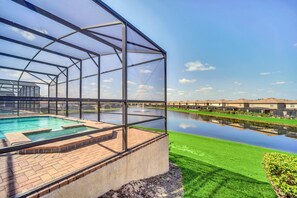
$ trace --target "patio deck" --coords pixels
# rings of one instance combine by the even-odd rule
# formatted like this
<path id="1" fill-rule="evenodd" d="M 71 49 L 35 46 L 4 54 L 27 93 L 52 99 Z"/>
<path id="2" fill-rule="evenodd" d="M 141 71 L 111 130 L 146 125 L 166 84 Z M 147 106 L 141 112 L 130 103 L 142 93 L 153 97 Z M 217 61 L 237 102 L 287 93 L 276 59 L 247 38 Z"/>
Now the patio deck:
<path id="1" fill-rule="evenodd" d="M 20 194 L 25 193 L 30 190 L 58 178 L 87 166 L 105 159 L 114 155 L 122 151 L 122 133 L 120 130 L 117 137 L 118 138 L 94 144 L 63 153 L 27 154 L 23 155 L 15 153 L 8 153 L 0 155 L 0 197 L 11 197 Z M 142 143 L 158 136 L 160 134 L 130 128 L 128 134 L 128 147 L 132 147 Z"/>

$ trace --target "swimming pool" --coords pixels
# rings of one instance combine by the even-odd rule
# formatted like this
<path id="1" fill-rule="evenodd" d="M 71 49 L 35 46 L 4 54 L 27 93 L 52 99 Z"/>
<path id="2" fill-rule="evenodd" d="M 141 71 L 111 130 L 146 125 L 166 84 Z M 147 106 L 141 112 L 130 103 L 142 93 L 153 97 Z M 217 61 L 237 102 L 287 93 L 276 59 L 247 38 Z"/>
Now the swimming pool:
<path id="1" fill-rule="evenodd" d="M 50 139 L 55 137 L 59 137 L 61 136 L 73 134 L 85 131 L 93 130 L 96 128 L 86 127 L 74 127 L 76 128 L 71 128 L 58 130 L 47 132 L 41 132 L 29 134 L 26 134 L 27 137 L 32 141 L 37 141 L 41 140 Z"/>
<path id="2" fill-rule="evenodd" d="M 36 130 L 44 128 L 48 128 L 54 130 L 66 130 L 61 128 L 63 127 L 61 126 L 73 125 L 81 123 L 81 122 L 69 120 L 61 118 L 46 116 L 36 116 L 32 117 L 14 118 L 6 118 L 0 119 L 0 139 L 6 138 L 4 134 L 14 132 L 20 132 L 25 131 Z"/>

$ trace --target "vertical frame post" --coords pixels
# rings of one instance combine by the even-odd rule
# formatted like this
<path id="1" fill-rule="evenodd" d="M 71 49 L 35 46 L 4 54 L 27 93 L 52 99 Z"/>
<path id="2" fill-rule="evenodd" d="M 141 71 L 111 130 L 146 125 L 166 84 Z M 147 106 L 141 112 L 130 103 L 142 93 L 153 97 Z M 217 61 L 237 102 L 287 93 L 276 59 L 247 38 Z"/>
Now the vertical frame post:
<path id="1" fill-rule="evenodd" d="M 125 152 L 128 148 L 128 134 L 127 136 L 128 130 L 128 126 L 127 128 L 128 120 L 128 116 L 127 111 L 128 107 L 127 100 L 127 24 L 125 23 L 123 23 L 122 28 L 122 98 L 124 102 L 123 101 L 122 112 L 122 124 L 124 124 L 123 131 L 123 150 L 125 150 Z"/>
<path id="2" fill-rule="evenodd" d="M 101 90 L 101 58 L 102 57 L 98 56 L 98 91 L 97 89 L 98 93 L 98 97 L 97 108 L 98 117 L 97 118 L 98 122 L 101 122 L 101 109 L 100 111 L 101 105 L 101 100 L 100 102 L 101 96 L 101 92 L 100 94 Z"/>
<path id="3" fill-rule="evenodd" d="M 35 113 L 36 111 L 36 101 L 33 101 L 33 109 Z M 33 96 L 36 97 L 36 88 L 34 85 L 33 90 Z M 40 113 L 39 111 L 38 113 Z"/>
<path id="4" fill-rule="evenodd" d="M 164 97 L 165 103 L 164 108 L 165 114 L 164 118 L 165 116 L 164 125 L 165 133 L 168 133 L 167 128 L 167 54 L 164 54 Z"/>
<path id="5" fill-rule="evenodd" d="M 83 70 L 82 66 L 83 68 L 82 63 L 82 61 L 80 61 L 80 77 L 79 81 L 80 80 L 79 95 L 80 100 L 79 103 L 79 118 L 82 119 L 82 68 Z"/>
<path id="6" fill-rule="evenodd" d="M 48 114 L 50 114 L 50 99 L 49 101 L 50 93 L 50 84 L 48 84 Z"/>
<path id="7" fill-rule="evenodd" d="M 56 79 L 56 102 L 54 103 L 56 103 L 55 107 L 56 113 L 57 116 L 58 114 L 58 99 L 57 101 L 58 95 L 58 76 Z"/>
<path id="8" fill-rule="evenodd" d="M 17 104 L 17 116 L 21 115 L 20 114 L 19 112 L 20 110 L 20 102 L 18 99 Z M 19 98 L 20 95 L 20 91 L 19 80 L 17 83 L 17 94 Z"/>
<path id="9" fill-rule="evenodd" d="M 66 100 L 67 98 L 66 103 L 66 117 L 70 116 L 69 115 L 69 107 L 68 104 L 69 106 L 68 102 L 69 88 L 69 80 L 68 76 L 69 72 L 68 71 L 68 67 L 66 70 Z"/>
<path id="10" fill-rule="evenodd" d="M 41 103 L 39 100 L 37 103 L 38 107 L 38 111 L 41 112 Z M 42 88 L 38 87 L 38 90 L 37 97 L 40 97 L 40 89 Z"/>

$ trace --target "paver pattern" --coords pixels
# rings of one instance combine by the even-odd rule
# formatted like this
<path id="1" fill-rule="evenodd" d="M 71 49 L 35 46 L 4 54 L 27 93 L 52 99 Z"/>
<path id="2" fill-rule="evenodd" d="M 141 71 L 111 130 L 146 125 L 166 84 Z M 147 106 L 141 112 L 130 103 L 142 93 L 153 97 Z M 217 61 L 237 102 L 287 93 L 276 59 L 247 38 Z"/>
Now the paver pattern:
<path id="1" fill-rule="evenodd" d="M 122 151 L 122 132 L 120 130 L 116 139 L 109 140 L 104 142 L 94 144 L 63 153 L 26 154 L 22 155 L 15 153 L 9 153 L 0 155 L 0 198 L 10 197 L 20 193 L 22 193 L 55 179 L 91 164 L 99 161 L 118 153 Z M 131 128 L 128 132 L 128 146 L 132 147 L 158 136 L 158 134 Z"/>

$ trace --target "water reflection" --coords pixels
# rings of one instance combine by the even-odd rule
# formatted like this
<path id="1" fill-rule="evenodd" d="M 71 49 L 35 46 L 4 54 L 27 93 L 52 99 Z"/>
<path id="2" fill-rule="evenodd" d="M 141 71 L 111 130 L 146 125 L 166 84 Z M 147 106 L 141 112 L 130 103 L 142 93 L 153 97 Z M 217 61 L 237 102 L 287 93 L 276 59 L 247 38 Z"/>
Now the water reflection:
<path id="1" fill-rule="evenodd" d="M 168 111 L 168 129 L 173 131 L 177 131 L 216 138 L 249 144 L 264 147 L 280 150 L 297 153 L 297 148 L 296 129 L 292 128 L 288 128 L 280 126 L 275 126 L 271 125 L 267 126 L 263 124 L 255 125 L 255 123 L 247 122 L 240 122 L 228 119 L 220 119 L 212 117 L 206 116 L 201 116 L 196 114 L 192 114 L 176 112 L 172 112 Z M 190 127 L 180 127 L 183 126 L 192 126 Z"/>
<path id="2" fill-rule="evenodd" d="M 297 138 L 297 128 L 295 127 L 288 127 L 270 124 L 253 122 L 249 121 L 244 121 L 232 119 L 224 118 L 217 118 L 195 114 L 189 114 L 189 117 L 196 120 L 214 123 L 222 126 L 226 125 L 241 129 L 248 129 L 255 130 L 261 132 L 268 133 L 272 135 L 284 135 Z"/>
<path id="3" fill-rule="evenodd" d="M 222 119 L 194 114 L 175 112 L 168 111 L 168 130 L 177 131 L 216 138 L 238 142 L 259 146 L 280 150 L 297 153 L 297 130 L 296 128 L 273 125 L 262 124 L 244 121 L 240 121 L 229 119 Z M 121 124 L 121 115 L 102 113 L 101 116 L 103 121 L 117 124 Z M 150 109 L 143 113 L 133 109 L 129 109 L 129 113 L 139 114 L 160 115 L 164 114 L 163 110 Z M 162 120 L 142 124 L 142 126 L 164 129 L 164 124 Z M 149 119 L 149 117 L 137 116 L 129 116 L 129 122 L 135 122 Z M 97 120 L 97 114 L 85 114 L 85 119 Z"/>
<path id="4" fill-rule="evenodd" d="M 179 127 L 183 129 L 194 128 L 195 128 L 197 127 L 193 124 L 188 124 L 182 123 L 178 125 L 180 126 Z"/>

